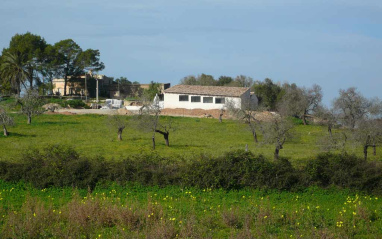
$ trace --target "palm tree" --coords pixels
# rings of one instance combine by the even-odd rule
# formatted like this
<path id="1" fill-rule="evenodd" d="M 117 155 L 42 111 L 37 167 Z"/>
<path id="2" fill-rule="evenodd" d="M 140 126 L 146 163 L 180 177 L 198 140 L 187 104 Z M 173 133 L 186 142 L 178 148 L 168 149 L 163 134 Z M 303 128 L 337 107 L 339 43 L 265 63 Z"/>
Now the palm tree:
<path id="1" fill-rule="evenodd" d="M 9 80 L 11 84 L 12 88 L 16 89 L 18 95 L 20 95 L 21 87 L 22 84 L 26 89 L 25 83 L 24 82 L 28 79 L 29 75 L 25 68 L 24 58 L 25 58 L 23 54 L 19 53 L 14 54 L 7 52 L 2 57 L 2 63 L 0 67 L 0 71 L 1 77 L 5 80 Z"/>

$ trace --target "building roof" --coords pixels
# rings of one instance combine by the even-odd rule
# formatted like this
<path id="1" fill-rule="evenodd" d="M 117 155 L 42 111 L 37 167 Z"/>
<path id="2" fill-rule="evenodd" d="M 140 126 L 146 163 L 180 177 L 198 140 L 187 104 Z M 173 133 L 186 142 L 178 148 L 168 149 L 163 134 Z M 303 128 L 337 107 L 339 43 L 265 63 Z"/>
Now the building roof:
<path id="1" fill-rule="evenodd" d="M 189 85 L 176 85 L 170 88 L 169 88 L 164 91 L 166 93 L 184 94 L 195 95 L 205 95 L 218 96 L 235 97 L 239 97 L 250 89 L 251 88 L 245 87 L 235 87 L 215 86 L 211 86 Z"/>

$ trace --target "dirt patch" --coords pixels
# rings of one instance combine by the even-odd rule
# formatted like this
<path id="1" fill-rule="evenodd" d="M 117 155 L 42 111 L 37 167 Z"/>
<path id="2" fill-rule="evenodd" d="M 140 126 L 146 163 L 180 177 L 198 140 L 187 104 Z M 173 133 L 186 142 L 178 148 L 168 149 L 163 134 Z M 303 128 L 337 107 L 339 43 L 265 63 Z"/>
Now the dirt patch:
<path id="1" fill-rule="evenodd" d="M 76 113 L 66 111 L 56 112 L 47 111 L 43 114 L 47 114 L 51 115 L 55 114 L 68 115 L 76 115 Z"/>
<path id="2" fill-rule="evenodd" d="M 191 109 L 178 108 L 174 109 L 164 109 L 161 111 L 161 115 L 180 116 L 190 117 L 209 118 L 219 118 L 219 117 L 221 110 L 217 109 L 210 110 L 196 109 Z M 227 118 L 228 116 L 226 111 L 224 111 L 223 114 L 223 118 Z"/>
<path id="3" fill-rule="evenodd" d="M 177 108 L 175 109 L 164 109 L 161 111 L 161 115 L 178 116 L 189 117 L 210 118 L 214 118 L 218 119 L 221 112 L 221 110 L 217 109 L 210 110 L 198 109 L 191 109 Z M 255 118 L 260 121 L 269 121 L 280 115 L 276 114 L 278 113 L 265 111 L 263 112 L 257 112 Z M 226 112 L 228 111 L 223 111 L 223 118 L 226 119 L 232 119 L 232 117 Z"/>
<path id="4" fill-rule="evenodd" d="M 263 111 L 265 112 L 260 112 L 256 113 L 255 118 L 257 120 L 267 122 L 271 121 L 272 119 L 280 117 L 281 116 L 277 113 L 275 112 Z"/>

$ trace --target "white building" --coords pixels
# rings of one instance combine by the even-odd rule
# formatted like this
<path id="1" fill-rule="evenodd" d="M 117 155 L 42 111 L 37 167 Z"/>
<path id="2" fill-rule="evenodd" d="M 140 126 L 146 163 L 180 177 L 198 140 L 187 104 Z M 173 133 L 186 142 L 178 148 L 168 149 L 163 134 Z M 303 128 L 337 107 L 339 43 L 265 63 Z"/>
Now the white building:
<path id="1" fill-rule="evenodd" d="M 236 87 L 214 86 L 185 85 L 184 85 L 177 85 L 164 90 L 164 108 L 174 108 L 197 109 L 220 109 L 224 108 L 225 103 L 229 101 L 234 103 L 238 108 L 242 106 L 243 102 L 247 102 L 250 100 L 254 101 L 257 105 L 257 99 L 253 94 L 252 98 L 251 95 L 250 88 L 244 87 Z"/>

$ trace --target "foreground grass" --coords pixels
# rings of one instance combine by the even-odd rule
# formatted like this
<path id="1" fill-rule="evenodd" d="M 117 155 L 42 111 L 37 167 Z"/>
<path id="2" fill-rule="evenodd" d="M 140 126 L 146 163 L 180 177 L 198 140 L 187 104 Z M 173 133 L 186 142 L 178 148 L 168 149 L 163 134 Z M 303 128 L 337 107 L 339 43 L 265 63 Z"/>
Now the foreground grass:
<path id="1" fill-rule="evenodd" d="M 172 187 L 161 188 L 153 187 L 107 185 L 98 187 L 92 192 L 69 188 L 59 189 L 53 188 L 38 190 L 22 183 L 13 184 L 0 181 L 0 238 L 50 238 L 54 237 L 91 238 L 270 238 L 350 238 L 357 237 L 382 238 L 382 200 L 375 196 L 358 195 L 344 190 L 310 188 L 301 193 L 251 190 L 229 191 L 220 190 Z"/>
<path id="2" fill-rule="evenodd" d="M 9 128 L 10 133 L 9 137 L 0 136 L 0 160 L 13 160 L 20 157 L 21 152 L 29 148 L 42 148 L 49 144 L 61 144 L 73 146 L 82 154 L 91 157 L 103 156 L 107 159 L 119 159 L 129 155 L 151 151 L 151 133 L 140 131 L 131 127 L 125 128 L 122 142 L 117 141 L 117 134 L 108 126 L 107 116 L 97 115 L 41 115 L 32 119 L 32 125 L 26 125 L 26 118 L 22 115 L 15 115 L 16 126 Z M 170 133 L 170 148 L 166 147 L 162 135 L 156 134 L 157 152 L 161 155 L 175 157 L 189 157 L 202 154 L 216 156 L 221 155 L 225 152 L 244 148 L 247 143 L 249 150 L 257 154 L 262 154 L 269 158 L 273 158 L 273 145 L 255 144 L 246 125 L 228 120 L 219 123 L 217 119 L 207 119 L 174 117 L 177 131 Z M 299 125 L 294 130 L 294 137 L 286 143 L 280 152 L 281 156 L 292 158 L 292 163 L 297 163 L 322 151 L 318 142 L 321 137 L 327 133 L 325 127 L 317 126 L 307 126 Z M 349 152 L 362 156 L 362 148 L 349 147 Z M 374 160 L 380 157 L 370 154 L 370 159 Z M 261 143 L 262 136 L 260 134 L 259 139 Z"/>

